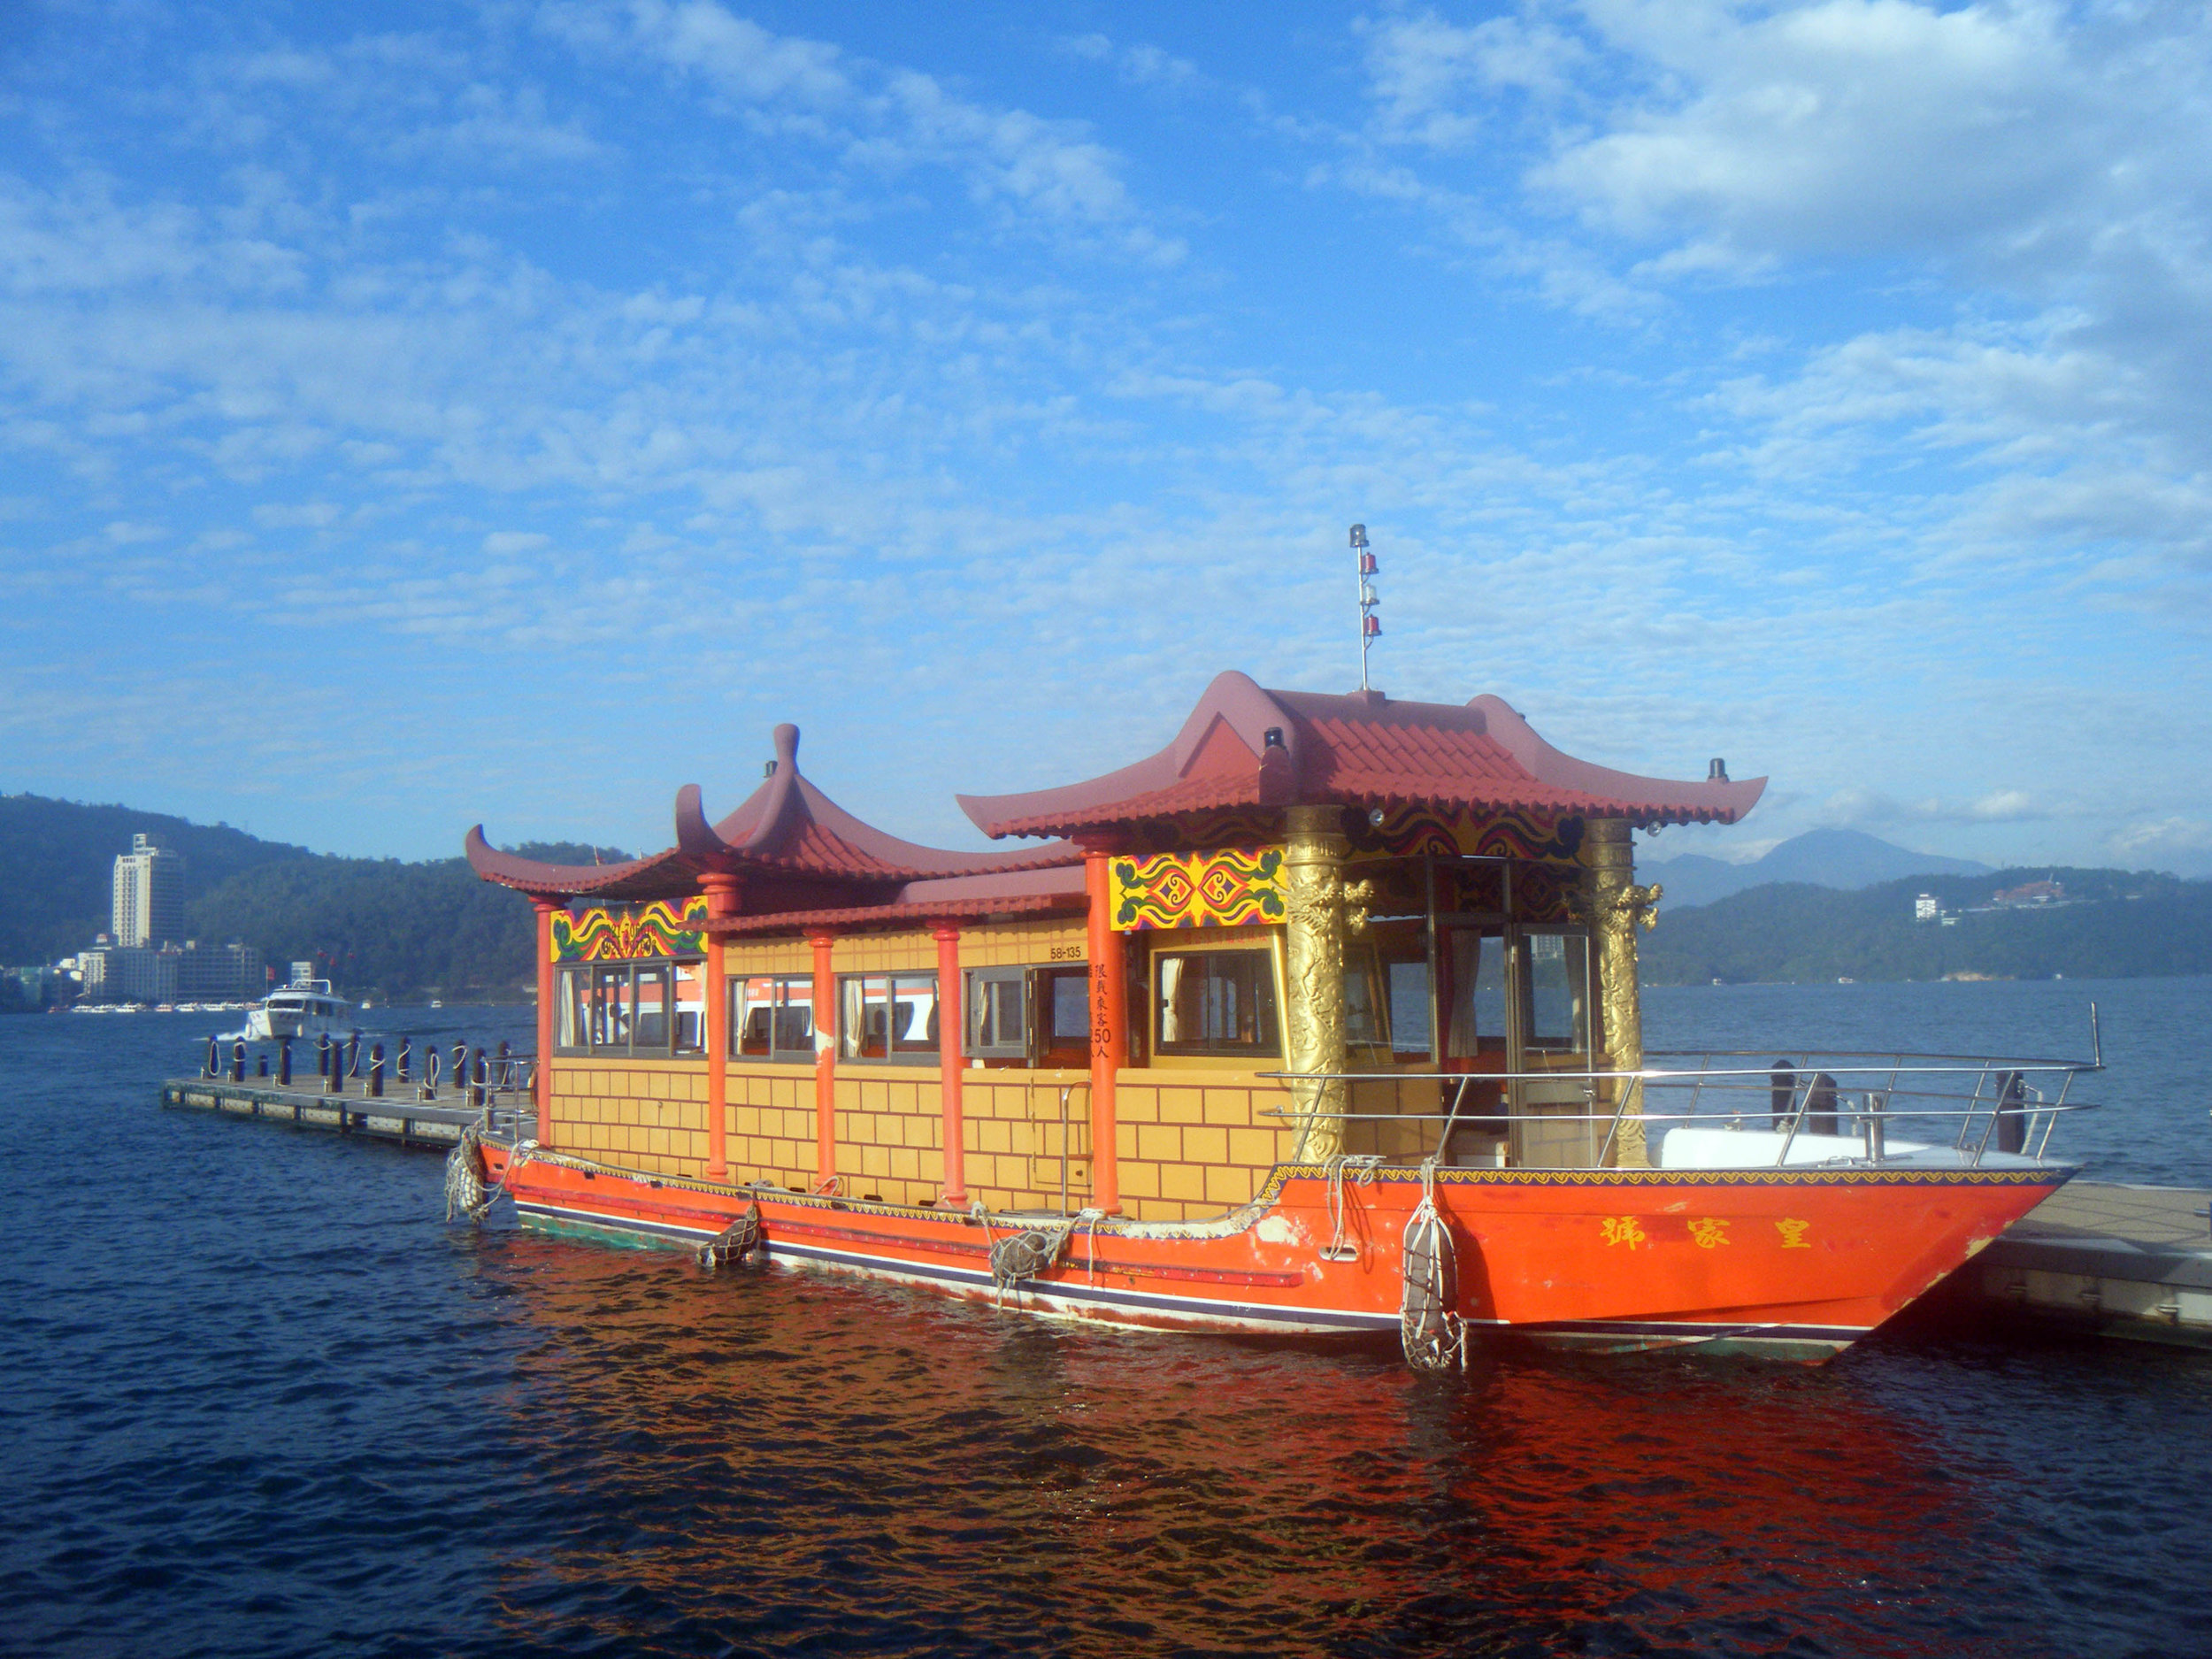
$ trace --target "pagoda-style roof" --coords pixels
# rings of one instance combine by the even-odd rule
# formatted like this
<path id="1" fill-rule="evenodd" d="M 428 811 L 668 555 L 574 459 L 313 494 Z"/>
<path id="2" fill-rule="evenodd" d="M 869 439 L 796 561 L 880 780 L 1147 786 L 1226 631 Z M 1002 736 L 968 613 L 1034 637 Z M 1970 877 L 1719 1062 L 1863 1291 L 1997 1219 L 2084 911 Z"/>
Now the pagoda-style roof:
<path id="1" fill-rule="evenodd" d="M 615 864 L 557 865 L 526 859 L 490 847 L 479 826 L 469 832 L 464 850 L 474 872 L 484 879 L 544 897 L 587 897 L 603 902 L 664 899 L 696 893 L 704 874 L 734 875 L 743 881 L 746 911 L 870 908 L 894 902 L 904 885 L 958 877 L 988 877 L 1074 865 L 1080 850 L 1065 843 L 1027 849 L 1018 854 L 956 851 L 906 841 L 867 825 L 839 807 L 801 774 L 797 763 L 798 727 L 786 723 L 774 729 L 775 758 L 764 782 L 719 823 L 708 824 L 695 784 L 680 788 L 674 803 L 675 846 L 649 856 Z"/>
<path id="2" fill-rule="evenodd" d="M 1767 780 L 1730 781 L 1720 768 L 1703 783 L 1640 777 L 1574 758 L 1550 746 L 1503 700 L 1486 694 L 1463 705 L 1392 701 L 1378 691 L 1335 695 L 1264 690 L 1246 675 L 1231 671 L 1214 679 L 1171 744 L 1147 759 L 1087 781 L 1025 794 L 958 797 L 963 809 L 989 836 L 1076 835 L 1201 811 L 1309 804 L 1487 811 L 1515 810 L 1626 818 L 1641 826 L 1735 821 L 1757 801 Z"/>

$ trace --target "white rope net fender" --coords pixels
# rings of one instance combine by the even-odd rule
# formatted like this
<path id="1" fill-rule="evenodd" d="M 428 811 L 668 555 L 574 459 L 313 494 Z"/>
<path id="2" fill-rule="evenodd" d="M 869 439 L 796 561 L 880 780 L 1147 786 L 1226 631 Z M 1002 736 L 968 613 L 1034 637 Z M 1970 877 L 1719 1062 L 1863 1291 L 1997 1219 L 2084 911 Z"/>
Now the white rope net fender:
<path id="1" fill-rule="evenodd" d="M 501 1193 L 506 1192 L 513 1177 L 534 1156 L 539 1144 L 534 1140 L 520 1140 L 511 1147 L 498 1182 L 490 1183 L 482 1148 L 483 1125 L 479 1122 L 465 1126 L 446 1163 L 444 1187 L 447 1222 L 464 1216 L 472 1225 L 480 1224 Z"/>
<path id="2" fill-rule="evenodd" d="M 1423 1198 L 1408 1219 L 1403 1229 L 1401 1317 L 1402 1346 L 1408 1363 L 1420 1371 L 1439 1371 L 1466 1366 L 1466 1328 L 1455 1310 L 1455 1264 L 1449 1227 L 1434 1203 L 1435 1158 L 1425 1159 L 1421 1165 Z"/>

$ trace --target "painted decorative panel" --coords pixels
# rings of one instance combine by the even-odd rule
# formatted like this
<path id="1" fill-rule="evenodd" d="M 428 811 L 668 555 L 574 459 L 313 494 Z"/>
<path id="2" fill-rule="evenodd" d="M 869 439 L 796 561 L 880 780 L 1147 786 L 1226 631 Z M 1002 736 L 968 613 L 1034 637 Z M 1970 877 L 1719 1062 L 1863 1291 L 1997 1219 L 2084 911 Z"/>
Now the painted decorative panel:
<path id="1" fill-rule="evenodd" d="M 1416 806 L 1395 809 L 1377 826 L 1359 818 L 1354 822 L 1353 857 L 1394 857 L 1423 855 L 1502 856 L 1526 860 L 1563 862 L 1574 859 L 1583 835 L 1584 821 L 1580 816 L 1516 810 L 1479 814 L 1463 810 L 1441 812 L 1430 808 Z"/>
<path id="2" fill-rule="evenodd" d="M 1266 847 L 1115 857 L 1109 861 L 1111 926 L 1118 932 L 1284 922 L 1283 848 Z"/>
<path id="3" fill-rule="evenodd" d="M 594 908 L 576 912 L 556 911 L 551 920 L 553 962 L 622 960 L 703 954 L 706 949 L 707 899 L 700 895 L 680 902 L 657 901 L 641 905 Z"/>

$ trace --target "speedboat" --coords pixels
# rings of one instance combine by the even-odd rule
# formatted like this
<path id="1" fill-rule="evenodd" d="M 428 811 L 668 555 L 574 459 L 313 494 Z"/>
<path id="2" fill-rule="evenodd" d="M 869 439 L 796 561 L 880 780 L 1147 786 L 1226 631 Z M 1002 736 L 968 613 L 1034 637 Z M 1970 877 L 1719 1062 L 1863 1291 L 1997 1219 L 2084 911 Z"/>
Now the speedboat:
<path id="1" fill-rule="evenodd" d="M 344 1033 L 352 1028 L 356 1007 L 334 993 L 329 979 L 299 979 L 270 994 L 264 1002 L 248 1011 L 245 1031 L 250 1041 L 264 1041 Z"/>

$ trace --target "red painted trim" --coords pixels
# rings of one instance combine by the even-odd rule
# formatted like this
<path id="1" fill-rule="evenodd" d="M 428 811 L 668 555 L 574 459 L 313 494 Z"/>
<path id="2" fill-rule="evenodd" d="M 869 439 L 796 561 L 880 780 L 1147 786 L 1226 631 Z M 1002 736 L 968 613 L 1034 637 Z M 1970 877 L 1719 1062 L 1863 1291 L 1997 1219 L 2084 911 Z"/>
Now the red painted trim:
<path id="1" fill-rule="evenodd" d="M 533 897 L 536 925 L 537 955 L 536 1065 L 534 1091 L 537 1118 L 537 1140 L 543 1146 L 553 1146 L 553 1120 L 552 1100 L 556 988 L 558 983 L 553 963 L 552 918 L 559 905 L 550 898 Z"/>
<path id="2" fill-rule="evenodd" d="M 816 1187 L 823 1189 L 836 1174 L 835 1141 L 835 1060 L 837 1018 L 833 962 L 833 937 L 823 933 L 810 939 L 813 955 L 812 985 L 817 1044 L 816 1080 L 817 1150 Z"/>
<path id="3" fill-rule="evenodd" d="M 964 1025 L 964 989 L 958 954 L 959 927 L 948 924 L 933 928 L 932 936 L 937 943 L 939 1036 L 941 1056 L 941 1101 L 943 1173 L 942 1204 L 956 1209 L 966 1209 L 970 1200 L 964 1186 L 963 1080 Z"/>
<path id="4" fill-rule="evenodd" d="M 1092 1035 L 1091 1093 L 1092 1205 L 1110 1214 L 1120 1213 L 1118 1173 L 1118 1074 L 1127 1055 L 1123 935 L 1111 927 L 1108 852 L 1087 848 L 1085 854 Z"/>

